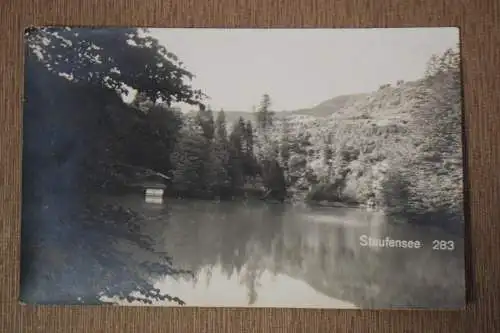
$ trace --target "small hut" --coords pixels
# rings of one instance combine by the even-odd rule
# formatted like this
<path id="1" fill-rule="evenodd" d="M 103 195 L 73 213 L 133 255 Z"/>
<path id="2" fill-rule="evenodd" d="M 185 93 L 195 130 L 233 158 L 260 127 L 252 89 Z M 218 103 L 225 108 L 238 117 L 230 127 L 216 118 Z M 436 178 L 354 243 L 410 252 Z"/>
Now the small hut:
<path id="1" fill-rule="evenodd" d="M 145 190 L 145 195 L 148 196 L 163 196 L 164 192 L 166 188 L 166 185 L 162 183 L 146 182 L 143 185 L 143 186 Z"/>
<path id="2" fill-rule="evenodd" d="M 144 189 L 145 201 L 149 203 L 163 203 L 163 197 L 166 186 L 163 178 L 153 175 L 149 176 L 142 180 L 142 188 Z"/>
<path id="3" fill-rule="evenodd" d="M 124 182 L 127 187 L 143 191 L 145 197 L 145 201 L 149 203 L 163 203 L 163 197 L 166 187 L 166 182 L 171 178 L 163 174 L 154 170 L 142 167 L 120 163 L 116 163 L 111 165 L 116 169 L 120 170 L 124 177 L 125 181 Z"/>

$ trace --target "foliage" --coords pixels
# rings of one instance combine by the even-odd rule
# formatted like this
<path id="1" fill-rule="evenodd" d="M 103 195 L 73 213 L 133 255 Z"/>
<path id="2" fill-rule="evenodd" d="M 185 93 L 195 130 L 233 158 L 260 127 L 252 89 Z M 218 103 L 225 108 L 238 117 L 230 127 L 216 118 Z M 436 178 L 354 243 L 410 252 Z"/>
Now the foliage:
<path id="1" fill-rule="evenodd" d="M 409 221 L 431 220 L 430 214 L 439 214 L 444 220 L 461 221 L 463 201 L 462 138 L 461 92 L 459 58 L 458 50 L 451 49 L 431 59 L 425 77 L 413 82 L 400 82 L 395 86 L 386 85 L 369 95 L 350 100 L 328 118 L 321 121 L 311 121 L 292 116 L 281 122 L 286 125 L 288 134 L 282 138 L 279 121 L 266 135 L 267 144 L 260 144 L 267 148 L 266 154 L 273 156 L 273 142 L 277 142 L 289 152 L 289 175 L 290 191 L 299 196 L 305 191 L 307 200 L 311 202 L 328 201 L 338 201 L 376 206 L 389 212 L 401 215 Z"/>
<path id="2" fill-rule="evenodd" d="M 173 163 L 173 176 L 172 183 L 173 187 L 181 193 L 187 193 L 192 192 L 203 186 L 204 182 L 204 172 L 205 164 L 207 157 L 207 148 L 203 130 L 194 119 L 186 119 L 183 127 L 179 134 L 179 138 L 174 150 L 171 155 L 171 159 Z"/>
<path id="3" fill-rule="evenodd" d="M 165 102 L 169 105 L 174 102 L 185 102 L 189 104 L 204 106 L 200 101 L 204 96 L 201 91 L 192 89 L 185 81 L 193 78 L 193 74 L 186 70 L 176 55 L 169 51 L 154 38 L 148 35 L 148 30 L 131 28 L 117 30 L 113 29 L 85 28 L 62 28 L 46 27 L 29 30 L 26 34 L 26 44 L 30 52 L 34 53 L 46 66 L 51 72 L 68 77 L 77 82 L 83 82 L 97 85 L 123 93 L 128 93 L 128 87 L 135 89 L 154 102 L 159 99 Z"/>
<path id="4" fill-rule="evenodd" d="M 28 266 L 31 261 L 40 271 L 53 272 L 46 282 L 46 290 L 54 290 L 54 285 L 61 289 L 57 295 L 74 294 L 68 290 L 80 284 L 83 301 L 97 300 L 101 291 L 120 296 L 122 292 L 142 291 L 150 297 L 156 294 L 151 282 L 124 268 L 122 272 L 112 277 L 102 269 L 121 266 L 108 239 L 94 242 L 97 238 L 125 238 L 130 228 L 126 216 L 113 218 L 113 223 L 103 226 L 110 208 L 91 199 L 101 193 L 107 180 L 115 178 L 116 170 L 109 165 L 117 162 L 134 166 L 139 174 L 144 169 L 168 172 L 171 168 L 169 153 L 176 144 L 177 132 L 181 126 L 180 116 L 168 108 L 171 102 L 181 102 L 202 106 L 202 94 L 189 85 L 190 73 L 184 69 L 176 57 L 142 31 L 135 29 L 79 29 L 43 28 L 29 30 L 26 35 L 26 81 L 24 102 L 25 132 L 23 155 L 24 162 L 30 165 L 23 178 L 23 264 L 22 279 L 29 282 L 23 286 L 25 299 L 30 297 L 29 292 L 33 277 Z M 33 258 L 33 250 L 38 247 L 63 253 L 58 247 L 66 250 L 75 244 L 80 246 L 79 256 L 63 263 L 55 262 L 44 256 Z M 135 103 L 125 103 L 123 96 L 129 94 L 131 89 L 135 89 L 139 98 Z M 174 272 L 170 261 L 160 268 L 165 272 Z M 67 284 L 67 275 L 79 282 Z M 132 241 L 142 246 L 146 245 L 135 237 Z M 176 299 L 167 295 L 157 297 Z M 89 268 L 85 273 L 78 270 Z"/>

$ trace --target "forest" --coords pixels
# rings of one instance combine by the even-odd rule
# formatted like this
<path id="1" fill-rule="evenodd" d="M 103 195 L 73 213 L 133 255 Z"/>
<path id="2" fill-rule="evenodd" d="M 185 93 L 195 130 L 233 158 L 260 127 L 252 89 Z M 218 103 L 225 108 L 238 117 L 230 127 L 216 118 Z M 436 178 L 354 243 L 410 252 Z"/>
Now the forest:
<path id="1" fill-rule="evenodd" d="M 134 170 L 152 170 L 168 176 L 168 194 L 180 197 L 211 198 L 232 198 L 255 193 L 282 201 L 302 191 L 309 201 L 336 201 L 375 205 L 382 208 L 408 208 L 399 201 L 412 201 L 413 205 L 441 205 L 441 203 L 417 203 L 432 193 L 416 193 L 421 189 L 445 191 L 434 187 L 459 180 L 461 166 L 461 98 L 459 52 L 451 49 L 429 60 L 426 76 L 417 82 L 399 82 L 395 89 L 385 85 L 355 106 L 350 118 L 340 119 L 333 114 L 327 122 L 317 121 L 310 126 L 306 123 L 291 128 L 286 123 L 294 121 L 293 117 L 275 119 L 270 95 L 264 94 L 252 120 L 239 119 L 228 125 L 224 110 L 214 111 L 204 105 L 206 96 L 186 83 L 193 75 L 185 69 L 181 61 L 152 38 L 137 32 L 123 34 L 123 39 L 113 40 L 118 51 L 110 51 L 109 37 L 116 33 L 99 30 L 75 34 L 69 29 L 65 34 L 46 31 L 45 36 L 29 42 L 30 51 L 46 57 L 28 57 L 68 90 L 83 97 L 91 104 L 81 115 L 92 129 L 86 132 L 85 150 L 93 158 L 86 159 L 86 184 L 98 190 L 122 186 L 130 175 L 119 166 L 129 166 Z M 169 106 L 177 101 L 198 106 L 199 110 L 185 115 Z M 376 110 L 386 107 L 389 101 L 391 109 L 399 108 L 399 119 L 390 119 Z M 126 103 L 118 96 L 126 91 L 124 85 L 139 91 L 131 103 Z M 422 177 L 424 172 L 436 174 L 435 184 L 420 184 L 429 177 Z M 373 175 L 384 161 L 389 175 Z M 456 196 L 447 200 L 459 203 L 460 189 L 451 189 Z M 404 198 L 405 193 L 422 198 Z M 395 149 L 402 156 L 383 156 L 393 154 Z M 311 140 L 320 131 L 322 137 Z M 410 140 L 398 141 L 410 135 Z M 65 152 L 54 152 L 58 157 Z M 130 44 L 127 38 L 136 39 Z"/>
<path id="2" fill-rule="evenodd" d="M 427 70 L 420 80 L 381 86 L 379 90 L 355 100 L 341 110 L 333 110 L 331 116 L 307 121 L 300 117 L 276 117 L 272 107 L 272 96 L 265 91 L 252 119 L 241 118 L 229 123 L 224 110 L 212 110 L 203 91 L 191 84 L 193 75 L 177 56 L 142 29 L 32 28 L 25 32 L 25 59 L 23 177 L 23 242 L 32 243 L 53 223 L 42 224 L 40 212 L 64 201 L 65 208 L 43 213 L 52 221 L 55 215 L 65 215 L 60 219 L 68 222 L 73 233 L 94 229 L 99 220 L 123 213 L 125 221 L 135 221 L 132 213 L 115 207 L 101 207 L 95 198 L 100 194 L 119 193 L 127 189 L 134 178 L 161 174 L 167 185 L 166 195 L 181 198 L 231 200 L 254 198 L 271 202 L 305 202 L 312 205 L 336 204 L 372 207 L 403 218 L 405 222 L 439 224 L 445 221 L 456 224 L 463 223 L 462 126 L 460 60 L 458 50 L 450 49 L 429 59 Z M 99 228 L 106 228 L 135 239 L 133 223 L 120 225 L 100 223 Z M 177 103 L 189 104 L 197 111 L 182 113 L 173 107 Z M 123 271 L 117 281 L 122 287 L 108 293 L 125 294 Z M 130 96 L 132 90 L 136 91 L 135 98 L 126 102 L 124 96 Z M 167 256 L 165 266 L 172 271 L 170 260 Z M 63 226 L 59 225 L 54 236 L 64 231 Z M 103 257 L 99 248 L 95 248 L 96 257 Z M 23 253 L 33 255 L 33 249 L 24 249 Z M 99 205 L 99 218 L 94 214 Z"/>

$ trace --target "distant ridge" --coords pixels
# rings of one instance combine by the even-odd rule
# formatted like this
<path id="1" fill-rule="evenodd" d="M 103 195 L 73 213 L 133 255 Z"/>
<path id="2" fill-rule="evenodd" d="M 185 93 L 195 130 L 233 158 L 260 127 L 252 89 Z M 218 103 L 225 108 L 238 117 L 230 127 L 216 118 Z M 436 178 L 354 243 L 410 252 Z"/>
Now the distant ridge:
<path id="1" fill-rule="evenodd" d="M 341 95 L 324 101 L 310 108 L 306 108 L 289 111 L 276 111 L 275 115 L 279 118 L 286 116 L 297 116 L 301 115 L 315 117 L 319 118 L 328 117 L 337 112 L 363 99 L 367 98 L 372 94 L 368 93 Z M 237 121 L 241 117 L 246 120 L 255 120 L 254 112 L 248 111 L 228 110 L 224 110 L 226 114 L 226 120 L 230 123 Z M 213 110 L 216 113 L 220 110 Z"/>

